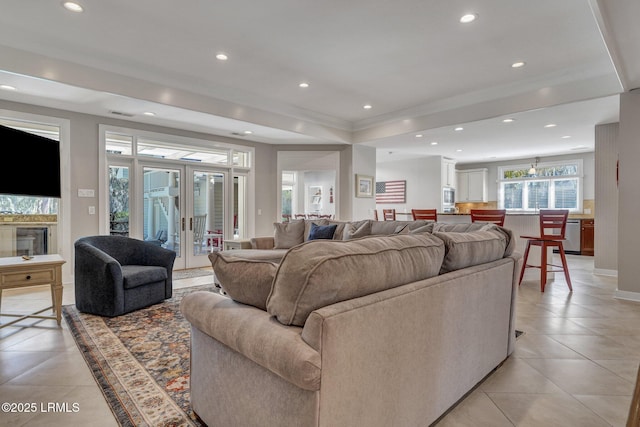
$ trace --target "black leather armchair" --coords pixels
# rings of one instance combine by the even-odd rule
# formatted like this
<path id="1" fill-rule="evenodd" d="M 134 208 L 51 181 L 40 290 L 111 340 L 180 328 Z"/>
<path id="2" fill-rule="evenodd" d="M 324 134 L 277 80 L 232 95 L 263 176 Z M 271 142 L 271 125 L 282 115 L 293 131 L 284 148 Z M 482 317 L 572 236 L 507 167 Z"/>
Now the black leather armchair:
<path id="1" fill-rule="evenodd" d="M 87 313 L 111 317 L 121 315 L 162 301 L 172 296 L 172 272 L 176 254 L 175 252 L 144 241 L 122 236 L 101 235 L 80 238 L 75 243 L 75 304 L 79 311 Z"/>

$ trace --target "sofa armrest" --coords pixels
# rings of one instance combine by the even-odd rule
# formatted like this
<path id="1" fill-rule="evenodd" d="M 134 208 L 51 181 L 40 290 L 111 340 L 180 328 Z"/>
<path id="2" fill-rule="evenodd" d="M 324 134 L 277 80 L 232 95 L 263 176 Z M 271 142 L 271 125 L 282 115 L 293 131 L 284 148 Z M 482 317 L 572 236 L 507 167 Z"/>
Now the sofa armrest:
<path id="1" fill-rule="evenodd" d="M 250 239 L 252 249 L 273 249 L 275 246 L 275 241 L 274 237 L 270 236 L 266 237 L 255 237 Z"/>
<path id="2" fill-rule="evenodd" d="M 320 386 L 321 361 L 320 354 L 303 341 L 300 335 L 301 328 L 282 325 L 266 312 L 257 308 L 239 303 L 213 292 L 200 291 L 187 294 L 182 300 L 180 306 L 181 311 L 193 327 L 243 355 L 254 362 L 301 388 L 313 391 L 319 390 Z"/>

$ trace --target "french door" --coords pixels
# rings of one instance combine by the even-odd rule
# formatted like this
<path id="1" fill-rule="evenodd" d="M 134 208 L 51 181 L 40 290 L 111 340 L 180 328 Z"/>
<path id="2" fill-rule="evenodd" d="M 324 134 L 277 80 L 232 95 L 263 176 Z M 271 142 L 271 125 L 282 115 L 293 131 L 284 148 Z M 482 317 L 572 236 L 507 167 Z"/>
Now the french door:
<path id="1" fill-rule="evenodd" d="M 140 217 L 144 239 L 176 252 L 175 270 L 210 266 L 209 252 L 221 250 L 225 234 L 225 217 L 226 171 L 219 171 L 212 168 L 180 165 L 171 166 L 140 162 L 138 182 L 141 182 L 141 213 Z"/>

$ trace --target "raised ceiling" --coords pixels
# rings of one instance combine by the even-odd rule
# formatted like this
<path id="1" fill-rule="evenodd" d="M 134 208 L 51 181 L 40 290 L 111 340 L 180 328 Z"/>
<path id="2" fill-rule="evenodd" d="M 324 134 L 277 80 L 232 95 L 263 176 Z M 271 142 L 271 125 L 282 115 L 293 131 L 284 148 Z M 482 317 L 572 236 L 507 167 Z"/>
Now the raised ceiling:
<path id="1" fill-rule="evenodd" d="M 235 133 L 248 140 L 282 144 L 355 143 L 376 146 L 379 160 L 426 155 L 444 155 L 465 163 L 593 150 L 593 126 L 617 120 L 617 94 L 640 86 L 640 28 L 632 19 L 640 15 L 640 1 L 540 0 L 533 2 L 505 0 L 397 1 L 365 0 L 309 2 L 279 0 L 260 2 L 242 0 L 210 2 L 187 0 L 179 2 L 82 0 L 83 13 L 68 12 L 59 1 L 13 1 L 3 3 L 0 15 L 0 84 L 15 86 L 16 91 L 0 90 L 0 98 L 112 117 L 112 110 L 133 116 L 125 119 L 229 136 Z M 478 15 L 475 21 L 465 25 L 458 21 L 466 12 Z M 225 62 L 215 58 L 222 51 L 229 57 Z M 525 61 L 525 67 L 511 68 L 516 61 Z M 517 119 L 506 127 L 503 118 Z M 157 114 L 152 117 L 142 115 L 149 110 Z"/>

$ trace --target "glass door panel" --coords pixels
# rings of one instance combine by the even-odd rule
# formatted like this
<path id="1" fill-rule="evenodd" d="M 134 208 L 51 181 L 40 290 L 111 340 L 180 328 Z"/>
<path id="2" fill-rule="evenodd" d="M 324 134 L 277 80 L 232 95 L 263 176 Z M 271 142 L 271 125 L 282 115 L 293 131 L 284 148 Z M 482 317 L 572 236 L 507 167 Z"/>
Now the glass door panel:
<path id="1" fill-rule="evenodd" d="M 225 177 L 224 173 L 192 169 L 193 182 L 192 189 L 192 202 L 190 208 L 191 214 L 189 220 L 189 231 L 191 238 L 192 248 L 187 263 L 187 267 L 195 267 L 211 265 L 207 256 L 209 252 L 222 250 L 224 237 L 225 223 Z"/>
<path id="2" fill-rule="evenodd" d="M 181 193 L 180 189 L 181 181 L 181 169 L 171 169 L 151 167 L 143 167 L 143 230 L 144 240 L 151 242 L 176 252 L 177 258 L 181 258 Z"/>
<path id="3" fill-rule="evenodd" d="M 109 234 L 116 235 L 129 236 L 129 201 L 130 197 L 129 178 L 129 167 L 110 165 L 109 170 Z"/>

